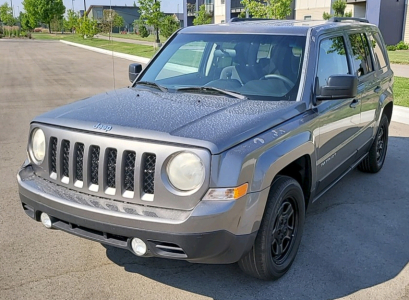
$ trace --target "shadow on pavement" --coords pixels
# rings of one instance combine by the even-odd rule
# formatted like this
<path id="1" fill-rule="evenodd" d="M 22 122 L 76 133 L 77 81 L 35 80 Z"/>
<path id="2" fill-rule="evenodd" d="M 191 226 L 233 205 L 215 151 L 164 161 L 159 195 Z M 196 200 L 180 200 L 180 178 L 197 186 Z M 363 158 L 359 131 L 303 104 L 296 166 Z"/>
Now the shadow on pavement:
<path id="1" fill-rule="evenodd" d="M 249 277 L 242 273 L 237 265 L 201 265 L 178 261 L 155 258 L 139 258 L 127 251 L 106 246 L 106 254 L 109 259 L 129 272 L 137 273 L 162 283 L 194 293 L 218 299 L 331 299 L 346 296 L 359 290 L 379 284 L 394 278 L 409 262 L 409 219 L 407 215 L 409 204 L 406 197 L 409 193 L 409 176 L 403 176 L 409 168 L 409 163 L 405 149 L 409 149 L 409 138 L 390 137 L 388 153 L 383 170 L 377 174 L 363 174 L 356 169 L 310 207 L 307 213 L 306 225 L 302 243 L 295 262 L 289 272 L 281 279 L 275 282 L 266 282 Z"/>

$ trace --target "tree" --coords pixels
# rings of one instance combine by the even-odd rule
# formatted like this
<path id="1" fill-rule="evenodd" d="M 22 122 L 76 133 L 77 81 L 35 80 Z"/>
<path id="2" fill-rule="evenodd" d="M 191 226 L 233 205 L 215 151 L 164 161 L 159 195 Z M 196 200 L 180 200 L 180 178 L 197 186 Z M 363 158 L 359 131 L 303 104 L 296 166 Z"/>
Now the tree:
<path id="1" fill-rule="evenodd" d="M 140 20 L 134 20 L 133 25 L 135 33 L 137 33 L 143 38 L 145 38 L 149 36 L 149 31 L 148 31 L 144 22 L 144 21 Z"/>
<path id="2" fill-rule="evenodd" d="M 19 17 L 21 24 L 21 28 L 25 31 L 30 31 L 34 29 L 37 25 L 37 23 L 32 21 L 26 13 L 22 12 L 20 12 L 20 16 Z"/>
<path id="3" fill-rule="evenodd" d="M 323 19 L 326 20 L 327 20 L 334 16 L 337 17 L 352 17 L 352 11 L 345 13 L 346 6 L 347 4 L 345 0 L 337 0 L 332 4 L 332 8 L 336 14 L 332 15 L 326 12 L 323 13 Z"/>
<path id="4" fill-rule="evenodd" d="M 98 25 L 96 20 L 92 20 L 86 17 L 82 18 L 79 18 L 78 25 L 78 29 L 77 27 L 76 32 L 84 38 L 91 38 L 96 34 L 98 33 Z"/>
<path id="5" fill-rule="evenodd" d="M 34 19 L 32 21 L 41 22 L 49 25 L 49 31 L 51 34 L 51 21 L 54 19 L 62 19 L 65 12 L 65 7 L 63 4 L 62 0 L 24 0 L 23 3 L 24 8 L 30 19 Z"/>
<path id="6" fill-rule="evenodd" d="M 166 16 L 163 20 L 161 28 L 161 35 L 165 37 L 165 38 L 169 38 L 174 32 L 180 28 L 180 24 L 176 17 L 174 16 Z"/>
<path id="7" fill-rule="evenodd" d="M 140 20 L 144 21 L 147 25 L 153 26 L 156 33 L 156 43 L 160 43 L 159 35 L 158 32 L 161 26 L 164 15 L 161 11 L 160 8 L 160 1 L 158 0 L 139 0 L 139 6 Z"/>
<path id="8" fill-rule="evenodd" d="M 201 5 L 198 12 L 196 12 L 196 15 L 193 21 L 193 23 L 196 27 L 196 25 L 201 25 L 208 24 L 212 23 L 212 16 L 207 12 L 204 4 L 202 5 Z"/>
<path id="9" fill-rule="evenodd" d="M 284 19 L 291 14 L 291 6 L 292 0 L 263 0 L 259 1 L 251 0 L 242 0 L 241 2 L 250 15 L 255 18 Z"/>
<path id="10" fill-rule="evenodd" d="M 9 6 L 7 2 L 0 6 L 0 20 L 5 24 L 3 25 L 11 26 L 15 25 L 17 21 L 13 16 L 13 12 L 11 7 Z"/>
<path id="11" fill-rule="evenodd" d="M 64 28 L 69 31 L 73 33 L 78 25 L 79 17 L 79 15 L 74 11 L 70 9 L 67 11 L 67 15 L 65 19 L 64 20 Z"/>
<path id="12" fill-rule="evenodd" d="M 115 15 L 112 22 L 112 26 L 114 27 L 118 27 L 118 32 L 120 29 L 120 28 L 124 26 L 124 21 L 123 17 L 117 14 L 115 14 Z"/>

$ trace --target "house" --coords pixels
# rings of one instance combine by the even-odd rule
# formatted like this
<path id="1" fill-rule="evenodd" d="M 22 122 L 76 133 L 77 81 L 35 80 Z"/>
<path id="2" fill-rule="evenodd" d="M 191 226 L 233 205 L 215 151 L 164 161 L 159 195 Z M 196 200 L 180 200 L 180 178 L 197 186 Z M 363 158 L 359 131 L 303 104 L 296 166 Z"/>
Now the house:
<path id="1" fill-rule="evenodd" d="M 120 30 L 133 31 L 133 22 L 138 19 L 139 19 L 140 15 L 139 11 L 139 7 L 133 6 L 118 6 L 96 5 L 92 5 L 87 9 L 86 15 L 90 18 L 98 21 L 96 22 L 101 22 L 103 19 L 103 11 L 111 9 L 113 10 L 120 16 L 124 19 L 124 26 Z M 113 28 L 114 32 L 119 28 Z"/>
<path id="2" fill-rule="evenodd" d="M 402 40 L 409 43 L 409 12 L 408 12 L 406 0 L 346 0 L 347 2 L 346 12 L 352 12 L 352 16 L 355 17 L 366 18 L 369 22 L 378 26 L 382 33 L 386 44 L 390 45 L 395 44 Z M 332 4 L 336 0 L 295 0 L 295 20 L 310 20 L 308 19 L 318 20 L 323 19 L 323 12 L 333 14 Z"/>

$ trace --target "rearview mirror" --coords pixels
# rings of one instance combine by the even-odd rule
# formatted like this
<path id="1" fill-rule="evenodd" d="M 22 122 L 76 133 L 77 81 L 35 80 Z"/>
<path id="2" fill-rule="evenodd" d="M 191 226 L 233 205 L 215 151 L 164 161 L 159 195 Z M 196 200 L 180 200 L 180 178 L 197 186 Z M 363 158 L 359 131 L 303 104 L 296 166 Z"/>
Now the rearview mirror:
<path id="1" fill-rule="evenodd" d="M 334 75 L 330 76 L 327 83 L 329 85 L 321 87 L 320 94 L 316 96 L 316 100 L 330 100 L 352 98 L 356 97 L 357 93 L 357 89 L 358 81 L 357 76 L 347 74 L 349 75 Z"/>
<path id="2" fill-rule="evenodd" d="M 134 63 L 129 65 L 129 81 L 133 83 L 136 78 L 142 70 L 142 65 L 138 63 Z"/>

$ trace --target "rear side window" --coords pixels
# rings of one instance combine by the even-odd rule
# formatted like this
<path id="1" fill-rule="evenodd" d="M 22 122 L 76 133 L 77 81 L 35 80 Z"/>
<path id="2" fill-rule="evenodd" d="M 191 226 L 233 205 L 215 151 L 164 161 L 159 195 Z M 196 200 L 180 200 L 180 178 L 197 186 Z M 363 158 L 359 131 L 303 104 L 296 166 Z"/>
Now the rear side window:
<path id="1" fill-rule="evenodd" d="M 366 36 L 362 33 L 353 34 L 349 35 L 349 40 L 352 48 L 354 73 L 359 77 L 363 76 L 373 71 L 372 61 L 370 55 L 369 47 L 368 42 Z"/>
<path id="2" fill-rule="evenodd" d="M 344 40 L 342 36 L 337 37 L 333 37 L 322 40 L 320 44 L 318 63 L 317 74 L 318 84 L 318 88 L 317 93 L 320 93 L 321 87 L 326 86 L 329 78 L 332 75 L 343 75 L 349 73 L 348 63 L 346 55 L 346 50 Z"/>
<path id="3" fill-rule="evenodd" d="M 379 34 L 380 33 L 372 33 L 370 37 L 370 43 L 372 47 L 373 51 L 374 58 L 374 62 L 380 69 L 387 66 L 386 60 L 385 57 L 384 49 L 382 46 L 381 38 Z"/>

